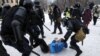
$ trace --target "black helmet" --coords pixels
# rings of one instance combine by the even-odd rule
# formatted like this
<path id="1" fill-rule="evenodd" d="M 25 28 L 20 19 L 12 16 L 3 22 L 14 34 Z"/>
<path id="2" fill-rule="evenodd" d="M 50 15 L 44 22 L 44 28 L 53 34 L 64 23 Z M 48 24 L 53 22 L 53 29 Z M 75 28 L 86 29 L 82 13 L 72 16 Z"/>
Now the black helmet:
<path id="1" fill-rule="evenodd" d="M 76 4 L 75 2 L 74 8 L 80 8 L 80 3 L 78 1 Z"/>
<path id="2" fill-rule="evenodd" d="M 93 10 L 94 2 L 90 2 L 89 7 L 91 10 L 92 8 Z"/>
<path id="3" fill-rule="evenodd" d="M 32 1 L 30 0 L 24 0 L 23 5 L 25 8 L 32 8 L 33 6 Z"/>
<path id="4" fill-rule="evenodd" d="M 41 3 L 38 1 L 36 1 L 33 3 L 39 5 Z"/>
<path id="5" fill-rule="evenodd" d="M 38 1 L 34 1 L 35 6 L 40 6 L 40 2 Z"/>
<path id="6" fill-rule="evenodd" d="M 4 4 L 3 7 L 3 8 L 10 9 L 12 7 L 8 4 Z"/>
<path id="7" fill-rule="evenodd" d="M 23 6 L 24 0 L 20 0 L 19 2 L 19 6 Z"/>

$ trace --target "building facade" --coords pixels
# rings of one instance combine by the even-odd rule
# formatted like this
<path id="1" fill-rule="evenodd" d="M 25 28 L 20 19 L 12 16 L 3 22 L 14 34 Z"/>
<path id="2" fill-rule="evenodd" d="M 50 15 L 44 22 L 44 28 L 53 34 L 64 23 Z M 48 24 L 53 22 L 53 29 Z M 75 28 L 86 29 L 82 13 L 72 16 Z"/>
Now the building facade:
<path id="1" fill-rule="evenodd" d="M 3 6 L 4 4 L 8 4 L 12 6 L 16 5 L 17 3 L 18 5 L 19 0 L 0 0 L 0 6 Z"/>

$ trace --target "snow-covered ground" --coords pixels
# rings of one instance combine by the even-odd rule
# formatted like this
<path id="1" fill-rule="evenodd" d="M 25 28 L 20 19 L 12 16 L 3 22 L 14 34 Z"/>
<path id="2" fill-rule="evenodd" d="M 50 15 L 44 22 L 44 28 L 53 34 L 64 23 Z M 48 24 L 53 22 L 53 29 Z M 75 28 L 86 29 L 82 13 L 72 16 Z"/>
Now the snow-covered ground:
<path id="1" fill-rule="evenodd" d="M 100 19 L 98 19 L 97 23 L 94 27 L 92 20 L 90 24 L 89 23 L 90 34 L 87 35 L 85 41 L 84 39 L 84 44 L 82 47 L 81 43 L 78 43 L 78 44 L 83 52 L 80 56 L 100 56 Z M 44 27 L 45 36 L 46 36 L 45 40 L 47 44 L 50 44 L 52 40 L 56 37 L 60 38 L 64 38 L 63 37 L 67 31 L 65 27 L 62 27 L 63 31 L 63 34 L 62 35 L 58 35 L 58 34 L 59 33 L 57 29 L 57 34 L 51 34 L 53 31 L 53 27 L 54 29 L 53 25 L 50 25 L 50 21 L 48 17 L 48 15 L 49 14 L 45 13 L 45 18 L 46 20 L 45 25 L 49 28 L 50 28 L 51 31 L 49 31 Z M 76 52 L 76 51 L 69 48 L 69 47 L 63 50 L 62 52 L 53 54 L 49 53 L 46 54 L 41 52 L 41 51 L 40 47 L 36 47 L 38 48 L 32 49 L 41 55 L 42 56 L 75 56 Z M 3 44 L 7 50 L 8 53 L 12 56 L 21 56 L 22 54 L 18 52 L 15 48 L 8 46 L 6 46 Z M 30 56 L 35 56 L 37 55 L 34 55 L 32 52 Z M 69 46 L 70 38 L 67 43 L 68 43 L 68 47 Z M 30 36 L 26 35 L 27 38 Z"/>

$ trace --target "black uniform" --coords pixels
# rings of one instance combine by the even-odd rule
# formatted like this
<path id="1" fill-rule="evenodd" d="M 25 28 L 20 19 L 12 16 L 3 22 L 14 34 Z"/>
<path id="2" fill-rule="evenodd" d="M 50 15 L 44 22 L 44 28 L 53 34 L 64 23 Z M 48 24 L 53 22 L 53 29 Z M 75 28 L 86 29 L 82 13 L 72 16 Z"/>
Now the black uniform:
<path id="1" fill-rule="evenodd" d="M 67 41 L 72 33 L 72 32 L 76 32 L 74 33 L 78 32 L 78 31 L 81 27 L 84 27 L 84 33 L 87 33 L 87 29 L 86 31 L 87 27 L 86 29 L 85 26 L 83 26 L 83 24 L 77 19 L 72 19 L 68 20 L 66 27 L 67 26 L 68 27 L 67 32 L 64 37 L 65 39 L 65 43 Z M 69 46 L 77 51 L 77 52 L 76 56 L 79 56 L 82 52 L 79 47 L 76 43 L 78 42 L 75 38 L 75 33 L 71 38 L 70 45 L 72 46 Z"/>
<path id="2" fill-rule="evenodd" d="M 7 52 L 3 45 L 2 44 L 1 39 L 0 42 L 0 56 L 10 56 Z"/>
<path id="3" fill-rule="evenodd" d="M 29 45 L 28 41 L 24 36 L 26 33 L 26 26 L 29 21 L 28 22 L 28 17 L 27 17 L 29 12 L 30 12 L 31 7 L 32 9 L 32 5 L 29 3 L 27 3 L 22 6 L 16 6 L 12 8 L 14 9 L 9 10 L 9 12 L 3 20 L 2 23 L 1 30 L 1 34 L 3 41 L 6 45 L 8 45 L 12 46 L 22 53 L 22 56 L 29 56 L 32 50 L 32 49 Z"/>
<path id="4" fill-rule="evenodd" d="M 1 18 L 2 7 L 0 5 L 0 16 Z"/>
<path id="5" fill-rule="evenodd" d="M 92 11 L 94 4 L 95 6 L 94 2 L 90 2 L 89 6 Z"/>
<path id="6" fill-rule="evenodd" d="M 38 26 L 40 18 L 38 14 L 37 15 L 36 10 L 35 12 L 33 8 L 29 14 L 28 13 L 29 17 L 28 18 L 30 19 L 28 24 L 27 25 L 27 32 L 30 36 L 30 40 L 31 46 L 35 48 L 35 47 L 40 46 L 43 52 L 45 52 L 45 53 L 49 51 L 48 47 L 45 41 L 44 40 L 39 38 L 40 33 L 39 24 Z"/>
<path id="7" fill-rule="evenodd" d="M 54 19 L 54 30 L 53 34 L 55 34 L 57 29 L 58 28 L 60 32 L 58 33 L 61 34 L 62 34 L 61 23 L 61 12 L 57 5 L 54 5 L 53 11 Z"/>
<path id="8" fill-rule="evenodd" d="M 82 22 L 81 18 L 82 14 L 80 7 L 80 5 L 79 4 L 75 4 L 71 14 L 73 18 L 74 16 L 76 20 L 77 19 L 81 22 Z"/>
<path id="9" fill-rule="evenodd" d="M 40 41 L 37 39 L 39 39 L 40 31 L 39 27 L 38 26 L 38 18 L 37 20 L 38 17 L 35 12 L 35 11 L 32 10 L 29 16 L 30 20 L 28 24 L 27 25 L 27 32 L 30 36 L 30 40 L 31 46 L 35 47 L 40 44 L 35 45 L 32 43 Z M 34 42 L 33 42 L 33 41 L 34 41 Z"/>
<path id="10" fill-rule="evenodd" d="M 44 14 L 43 10 L 41 9 L 40 4 L 39 2 L 35 2 L 35 10 L 38 16 L 37 20 L 38 18 L 38 24 L 41 32 L 42 38 L 45 38 L 44 33 L 43 25 L 45 21 Z"/>
<path id="11" fill-rule="evenodd" d="M 9 5 L 5 5 L 2 9 L 2 10 L 1 14 L 2 18 L 6 15 L 7 11 L 12 7 Z"/>

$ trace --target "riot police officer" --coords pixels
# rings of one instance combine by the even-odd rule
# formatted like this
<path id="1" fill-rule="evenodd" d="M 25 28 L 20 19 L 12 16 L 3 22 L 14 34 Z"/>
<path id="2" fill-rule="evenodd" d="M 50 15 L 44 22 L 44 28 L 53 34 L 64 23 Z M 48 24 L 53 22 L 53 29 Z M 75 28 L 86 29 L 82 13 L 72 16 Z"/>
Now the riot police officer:
<path id="1" fill-rule="evenodd" d="M 28 21 L 29 23 L 29 17 L 28 19 L 29 13 L 30 13 L 33 6 L 31 1 L 27 0 L 20 0 L 20 5 L 19 6 L 15 6 L 11 8 L 8 12 L 9 13 L 5 15 L 7 16 L 3 18 L 1 29 L 1 34 L 4 44 L 12 46 L 22 53 L 22 56 L 29 56 L 32 50 L 31 46 L 29 46 L 29 42 L 28 41 L 24 36 L 26 33 L 26 28 Z"/>

